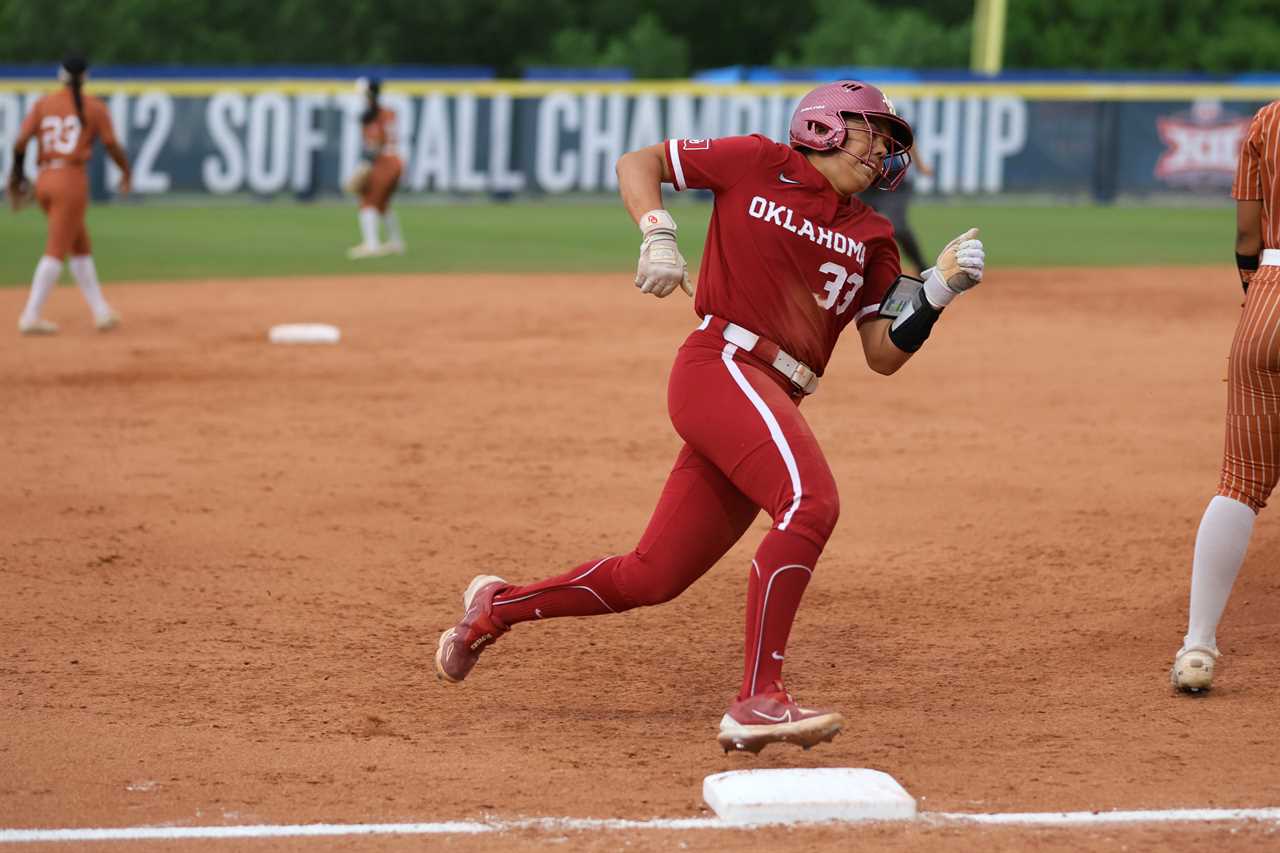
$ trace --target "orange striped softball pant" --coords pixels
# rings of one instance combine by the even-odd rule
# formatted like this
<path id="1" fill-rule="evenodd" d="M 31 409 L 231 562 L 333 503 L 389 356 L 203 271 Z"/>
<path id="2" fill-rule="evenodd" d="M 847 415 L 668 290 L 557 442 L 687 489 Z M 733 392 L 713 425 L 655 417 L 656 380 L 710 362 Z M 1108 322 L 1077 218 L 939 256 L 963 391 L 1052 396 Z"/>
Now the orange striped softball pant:
<path id="1" fill-rule="evenodd" d="M 1228 373 L 1229 387 L 1224 455 L 1218 494 L 1247 504 L 1256 512 L 1262 509 L 1280 477 L 1280 266 L 1262 266 L 1252 280 L 1231 349 Z"/>

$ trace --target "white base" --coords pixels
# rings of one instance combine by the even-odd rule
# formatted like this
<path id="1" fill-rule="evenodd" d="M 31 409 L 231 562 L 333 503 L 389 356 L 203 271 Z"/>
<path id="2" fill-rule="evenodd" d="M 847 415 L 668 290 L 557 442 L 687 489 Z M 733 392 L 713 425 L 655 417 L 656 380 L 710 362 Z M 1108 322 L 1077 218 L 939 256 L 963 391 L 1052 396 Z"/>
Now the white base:
<path id="1" fill-rule="evenodd" d="M 280 344 L 337 344 L 340 339 L 340 332 L 337 327 L 327 324 L 311 323 L 313 324 L 282 324 L 271 327 L 269 331 L 269 342 Z"/>
<path id="2" fill-rule="evenodd" d="M 796 769 L 764 769 L 726 772 L 705 777 L 702 797 L 723 821 L 735 824 L 914 819 L 917 812 L 917 803 L 891 775 L 876 770 L 851 768 L 800 768 Z"/>

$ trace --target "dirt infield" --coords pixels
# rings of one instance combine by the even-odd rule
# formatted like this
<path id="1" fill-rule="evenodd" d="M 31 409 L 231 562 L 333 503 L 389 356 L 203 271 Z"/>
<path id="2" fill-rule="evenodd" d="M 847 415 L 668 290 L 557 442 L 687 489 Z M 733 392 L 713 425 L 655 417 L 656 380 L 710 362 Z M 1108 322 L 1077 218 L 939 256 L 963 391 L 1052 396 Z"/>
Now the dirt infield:
<path id="1" fill-rule="evenodd" d="M 1280 627 L 1280 535 L 1264 514 L 1224 623 L 1221 686 L 1207 699 L 1172 696 L 1165 673 L 1184 626 L 1192 537 L 1219 467 L 1227 350 L 1238 309 L 1230 268 L 999 272 L 948 312 L 927 348 L 897 377 L 872 375 L 848 338 L 807 412 L 840 484 L 843 515 L 802 606 L 788 655 L 789 684 L 801 700 L 840 708 L 852 724 L 833 744 L 805 753 L 775 746 L 756 758 L 719 752 L 714 727 L 739 682 L 745 573 L 765 520 L 712 572 L 671 605 L 616 616 L 521 626 L 492 648 L 464 686 L 438 684 L 429 663 L 438 634 L 458 617 L 461 588 L 479 569 L 526 581 L 634 544 L 679 445 L 665 417 L 665 371 L 695 317 L 683 295 L 660 303 L 637 294 L 624 276 L 400 277 L 107 286 L 126 323 L 116 334 L 96 335 L 77 293 L 60 288 L 47 315 L 64 326 L 55 339 L 21 339 L 12 330 L 26 292 L 0 290 L 0 436 L 0 698 L 0 828 L 452 820 L 549 816 L 649 819 L 707 816 L 699 795 L 704 775 L 745 767 L 858 766 L 889 771 L 931 811 L 976 812 L 1280 806 L 1280 744 L 1274 736 Z M 1270 848 L 1274 829 L 979 830 L 921 827 L 817 828 L 785 834 L 797 847 L 1003 849 L 1204 843 Z M 688 832 L 566 836 L 574 849 L 687 845 L 692 849 L 777 849 L 779 829 L 763 834 Z M 275 322 L 339 324 L 345 339 L 336 347 L 272 347 L 265 332 Z M 554 836 L 513 832 L 508 848 L 536 847 Z M 448 849 L 493 849 L 493 837 L 454 838 Z M 365 849 L 416 849 L 431 842 L 382 840 Z M 305 849 L 351 849 L 350 840 Z"/>

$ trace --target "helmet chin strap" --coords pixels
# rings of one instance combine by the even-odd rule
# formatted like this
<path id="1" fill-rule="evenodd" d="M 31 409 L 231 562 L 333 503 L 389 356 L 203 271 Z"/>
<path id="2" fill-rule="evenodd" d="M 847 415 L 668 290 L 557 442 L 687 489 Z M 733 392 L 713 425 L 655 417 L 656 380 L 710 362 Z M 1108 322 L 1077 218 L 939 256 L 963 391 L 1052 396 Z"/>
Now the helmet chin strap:
<path id="1" fill-rule="evenodd" d="M 870 170 L 874 176 L 873 180 L 864 187 L 862 191 L 868 190 L 878 186 L 884 181 L 887 176 L 887 157 L 880 167 L 873 162 L 864 157 L 854 153 L 843 146 L 838 146 L 836 150 L 850 157 Z"/>
<path id="2" fill-rule="evenodd" d="M 852 158 L 872 172 L 877 177 L 865 189 L 869 189 L 881 183 L 887 176 L 888 172 L 889 154 L 884 157 L 879 165 L 866 157 L 850 150 L 844 145 L 836 146 L 836 150 Z M 845 139 L 847 143 L 851 131 L 860 130 L 866 133 L 869 141 L 868 154 L 876 137 L 881 134 L 873 126 L 866 116 L 861 114 L 856 114 L 862 123 L 863 128 L 852 128 L 846 127 L 846 134 Z"/>

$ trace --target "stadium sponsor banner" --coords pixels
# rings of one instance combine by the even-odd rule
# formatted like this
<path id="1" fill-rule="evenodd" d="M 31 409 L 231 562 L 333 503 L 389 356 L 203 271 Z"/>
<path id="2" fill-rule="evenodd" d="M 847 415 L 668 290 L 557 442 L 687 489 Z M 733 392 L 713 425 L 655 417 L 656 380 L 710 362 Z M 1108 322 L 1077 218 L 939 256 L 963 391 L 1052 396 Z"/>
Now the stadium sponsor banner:
<path id="1" fill-rule="evenodd" d="M 1241 145 L 1247 134 L 1254 113 L 1260 104 L 1250 106 L 1213 99 L 1200 99 L 1189 103 L 1175 104 L 1125 104 L 1119 123 L 1120 138 L 1117 162 L 1122 186 L 1133 192 L 1155 192 L 1168 189 L 1212 193 L 1227 193 L 1232 184 Z M 1147 145 L 1152 127 L 1157 139 L 1157 146 Z"/>
<path id="2" fill-rule="evenodd" d="M 1260 102 L 1091 100 L 1034 99 L 1010 92 L 895 96 L 895 106 L 916 128 L 916 159 L 930 165 L 933 175 L 915 174 L 915 188 L 922 194 L 965 195 L 1030 192 L 1091 193 L 1220 192 L 1229 179 L 1244 127 Z M 617 188 L 613 164 L 624 151 L 676 137 L 715 137 L 756 132 L 784 141 L 791 113 L 802 92 L 734 90 L 728 94 L 552 89 L 532 95 L 498 89 L 402 92 L 389 87 L 382 101 L 399 115 L 404 191 L 476 194 L 603 192 Z M 359 161 L 361 101 L 356 95 L 322 89 L 229 88 L 192 94 L 151 83 L 144 87 L 95 88 L 111 109 L 117 130 L 134 162 L 136 193 L 336 194 Z M 21 119 L 40 91 L 0 90 L 0 172 L 8 173 L 12 144 Z M 119 179 L 114 166 L 98 161 L 100 183 L 110 190 Z M 27 169 L 35 169 L 31 149 Z"/>

